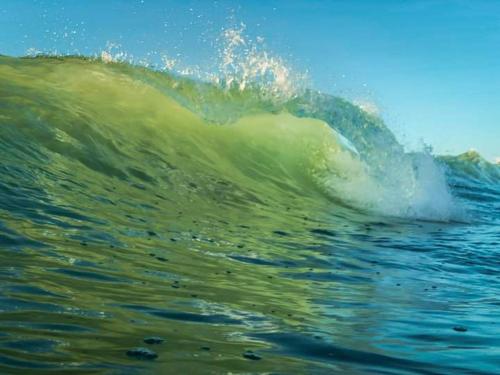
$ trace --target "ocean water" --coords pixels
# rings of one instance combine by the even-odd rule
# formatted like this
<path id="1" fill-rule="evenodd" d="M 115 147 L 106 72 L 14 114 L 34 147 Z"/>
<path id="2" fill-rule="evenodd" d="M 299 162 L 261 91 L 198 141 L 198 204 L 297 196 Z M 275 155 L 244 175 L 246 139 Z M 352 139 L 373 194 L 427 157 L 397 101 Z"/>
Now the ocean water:
<path id="1" fill-rule="evenodd" d="M 454 157 L 439 157 L 427 152 L 407 153 L 381 120 L 345 100 L 308 90 L 290 96 L 258 84 L 208 83 L 114 61 L 73 57 L 0 58 L 0 374 L 195 374 L 199 373 L 366 374 L 496 374 L 500 366 L 500 169 L 473 151 Z M 154 350 L 156 359 L 139 355 L 133 348 Z"/>

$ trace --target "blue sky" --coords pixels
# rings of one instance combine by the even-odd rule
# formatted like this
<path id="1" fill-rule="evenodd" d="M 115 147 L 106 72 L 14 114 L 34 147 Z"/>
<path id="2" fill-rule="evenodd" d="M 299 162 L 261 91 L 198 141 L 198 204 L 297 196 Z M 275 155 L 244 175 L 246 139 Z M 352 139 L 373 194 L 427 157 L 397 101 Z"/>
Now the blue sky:
<path id="1" fill-rule="evenodd" d="M 120 44 L 122 49 L 138 58 L 147 57 L 154 60 L 157 54 L 164 53 L 181 60 L 187 65 L 205 65 L 216 57 L 214 42 L 224 27 L 231 27 L 243 22 L 250 37 L 263 36 L 270 51 L 286 59 L 299 71 L 308 71 L 312 86 L 322 91 L 341 95 L 356 101 L 375 104 L 388 125 L 409 149 L 420 146 L 422 141 L 433 146 L 436 153 L 458 153 L 474 148 L 491 161 L 500 156 L 500 1 L 491 0 L 409 1 L 399 0 L 305 1 L 243 1 L 75 0 L 2 0 L 0 4 L 0 54 L 24 55 L 27 49 L 89 54 L 98 53 L 110 42 Z"/>

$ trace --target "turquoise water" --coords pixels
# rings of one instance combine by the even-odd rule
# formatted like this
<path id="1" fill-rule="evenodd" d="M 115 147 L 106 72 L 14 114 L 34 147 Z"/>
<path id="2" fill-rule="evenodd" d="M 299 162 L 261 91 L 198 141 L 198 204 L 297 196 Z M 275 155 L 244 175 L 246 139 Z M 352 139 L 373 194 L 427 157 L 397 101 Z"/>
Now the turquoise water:
<path id="1" fill-rule="evenodd" d="M 439 157 L 424 153 L 406 153 L 382 121 L 344 100 L 310 91 L 291 97 L 268 97 L 256 87 L 235 90 L 124 64 L 77 58 L 0 58 L 0 372 L 8 374 L 47 373 L 138 374 L 149 373 L 226 373 L 495 374 L 500 366 L 499 311 L 500 169 L 473 152 L 454 157 Z"/>

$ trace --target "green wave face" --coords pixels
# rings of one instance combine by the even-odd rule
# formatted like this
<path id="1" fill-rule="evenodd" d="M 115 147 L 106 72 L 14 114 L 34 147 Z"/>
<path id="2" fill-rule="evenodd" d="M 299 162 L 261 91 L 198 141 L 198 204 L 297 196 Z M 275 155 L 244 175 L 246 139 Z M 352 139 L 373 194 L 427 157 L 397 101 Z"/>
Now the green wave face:
<path id="1" fill-rule="evenodd" d="M 207 371 L 274 371 L 286 362 L 287 373 L 332 369 L 328 362 L 333 349 L 324 343 L 311 357 L 267 351 L 265 361 L 253 362 L 240 356 L 246 349 L 263 350 L 278 342 L 285 346 L 294 337 L 275 333 L 332 330 L 338 346 L 350 347 L 361 326 L 352 323 L 357 317 L 376 328 L 378 320 L 346 304 L 336 318 L 325 313 L 328 300 L 356 300 L 360 304 L 386 298 L 385 289 L 367 281 L 362 272 L 366 255 L 364 236 L 375 228 L 381 238 L 401 239 L 406 231 L 405 218 L 420 218 L 441 221 L 453 220 L 458 212 L 442 171 L 430 156 L 405 154 L 383 123 L 343 100 L 311 92 L 284 102 L 265 97 L 254 87 L 240 93 L 142 68 L 75 58 L 16 59 L 0 56 L 0 216 L 1 242 L 7 249 L 2 260 L 10 265 L 2 272 L 3 289 L 9 300 L 0 306 L 3 335 L 24 335 L 33 342 L 53 348 L 50 359 L 41 361 L 39 352 L 9 350 L 6 356 L 24 370 L 36 362 L 53 371 L 63 362 L 68 371 L 131 371 L 137 364 L 123 355 L 128 348 L 139 345 L 143 336 L 158 335 L 169 337 L 156 371 L 193 372 L 192 352 Z M 370 339 L 355 341 L 359 356 L 372 351 Z M 337 263 L 352 263 L 332 274 L 329 256 L 335 251 Z M 199 349 L 202 345 L 215 349 L 218 361 Z M 391 225 L 381 225 L 380 215 L 392 215 Z M 335 369 L 350 372 L 351 364 L 343 364 Z M 335 236 L 337 249 L 327 243 Z M 304 342 L 304 347 L 321 344 Z M 341 250 L 350 247 L 349 256 Z M 12 322 L 26 322 L 22 327 Z"/>

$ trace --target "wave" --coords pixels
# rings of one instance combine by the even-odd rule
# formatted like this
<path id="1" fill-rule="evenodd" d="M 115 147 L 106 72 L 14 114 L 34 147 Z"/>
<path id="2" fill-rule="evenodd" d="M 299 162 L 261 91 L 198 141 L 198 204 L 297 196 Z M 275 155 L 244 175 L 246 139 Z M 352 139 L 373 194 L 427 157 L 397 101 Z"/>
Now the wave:
<path id="1" fill-rule="evenodd" d="M 476 151 L 471 150 L 456 156 L 442 156 L 438 159 L 445 164 L 448 168 L 452 170 L 455 177 L 459 177 L 465 181 L 473 181 L 481 183 L 486 183 L 496 185 L 500 184 L 500 165 L 491 163 L 486 160 Z"/>
<path id="2" fill-rule="evenodd" d="M 46 194 L 67 204 L 80 199 L 61 188 L 63 180 L 99 191 L 112 183 L 115 189 L 145 188 L 170 201 L 195 203 L 200 207 L 208 208 L 218 205 L 245 207 L 265 207 L 274 202 L 302 201 L 321 206 L 342 207 L 358 213 L 371 213 L 410 218 L 446 221 L 454 220 L 463 214 L 448 185 L 443 166 L 427 153 L 407 153 L 380 119 L 345 100 L 310 90 L 276 98 L 275 86 L 270 93 L 257 84 L 212 83 L 124 63 L 78 57 L 53 57 L 13 58 L 0 56 L 0 147 L 4 160 L 3 179 L 28 179 Z M 450 166 L 459 160 L 443 159 Z"/>

